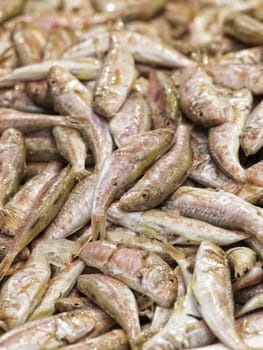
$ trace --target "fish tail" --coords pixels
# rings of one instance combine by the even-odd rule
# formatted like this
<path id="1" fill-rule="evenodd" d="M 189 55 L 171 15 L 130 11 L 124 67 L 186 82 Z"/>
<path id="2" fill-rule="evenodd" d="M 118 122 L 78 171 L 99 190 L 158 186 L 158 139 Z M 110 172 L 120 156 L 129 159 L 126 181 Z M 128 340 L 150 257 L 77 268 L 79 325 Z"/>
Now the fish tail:
<path id="1" fill-rule="evenodd" d="M 163 246 L 163 247 L 167 253 L 168 254 L 169 254 L 171 258 L 175 260 L 177 263 L 185 259 L 185 254 L 176 248 L 171 245 L 171 244 L 158 241 L 159 244 Z"/>
<path id="2" fill-rule="evenodd" d="M 82 127 L 82 121 L 86 118 L 84 118 L 80 116 L 73 116 L 75 117 L 69 116 L 67 116 L 64 118 L 63 125 L 64 126 L 71 128 L 80 130 Z"/>
<path id="3" fill-rule="evenodd" d="M 85 169 L 74 168 L 74 167 L 73 165 L 72 170 L 74 174 L 74 178 L 78 181 L 80 181 L 85 178 L 91 175 L 93 173 L 88 170 L 84 168 Z"/>
<path id="4" fill-rule="evenodd" d="M 17 255 L 12 254 L 8 254 L 8 251 L 7 254 L 0 264 L 0 282 L 8 273 L 8 271 L 12 264 L 16 256 Z"/>
<path id="5" fill-rule="evenodd" d="M 95 240 L 99 239 L 104 240 L 106 237 L 106 213 L 98 215 L 92 215 L 91 223 L 92 239 Z"/>

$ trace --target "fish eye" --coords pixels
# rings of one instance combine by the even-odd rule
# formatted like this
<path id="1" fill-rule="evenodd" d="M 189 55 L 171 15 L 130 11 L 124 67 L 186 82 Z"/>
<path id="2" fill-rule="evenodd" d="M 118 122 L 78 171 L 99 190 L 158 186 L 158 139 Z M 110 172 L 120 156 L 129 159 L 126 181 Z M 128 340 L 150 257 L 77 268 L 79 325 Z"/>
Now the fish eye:
<path id="1" fill-rule="evenodd" d="M 147 198 L 148 196 L 148 192 L 144 191 L 141 196 L 143 197 L 141 198 Z"/>
<path id="2" fill-rule="evenodd" d="M 52 79 L 51 78 L 50 83 L 52 86 L 56 85 L 56 80 L 54 79 Z"/>

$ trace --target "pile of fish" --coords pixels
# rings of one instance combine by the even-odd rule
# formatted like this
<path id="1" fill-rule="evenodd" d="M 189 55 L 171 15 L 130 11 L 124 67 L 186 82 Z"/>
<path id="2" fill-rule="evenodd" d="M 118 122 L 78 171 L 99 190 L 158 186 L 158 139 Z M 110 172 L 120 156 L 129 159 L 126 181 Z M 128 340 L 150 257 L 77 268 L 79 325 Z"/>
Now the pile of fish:
<path id="1" fill-rule="evenodd" d="M 263 349 L 263 135 L 263 1 L 258 0 L 0 0 L 0 298 L 0 350 L 87 350 L 172 350 L 177 349 L 238 350 Z"/>

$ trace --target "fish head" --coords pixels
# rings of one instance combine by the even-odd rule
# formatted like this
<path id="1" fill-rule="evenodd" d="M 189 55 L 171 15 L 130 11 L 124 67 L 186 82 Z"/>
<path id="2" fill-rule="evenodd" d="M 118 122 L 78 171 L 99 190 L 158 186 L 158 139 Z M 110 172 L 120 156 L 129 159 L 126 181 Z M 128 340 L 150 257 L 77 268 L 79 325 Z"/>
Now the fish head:
<path id="1" fill-rule="evenodd" d="M 177 280 L 174 272 L 162 264 L 153 264 L 144 274 L 142 282 L 144 287 L 148 291 L 148 295 L 153 298 L 155 302 L 164 307 L 168 308 L 172 306 L 176 299 L 177 295 Z"/>
<path id="2" fill-rule="evenodd" d="M 160 194 L 161 194 L 158 186 L 152 186 L 149 182 L 148 184 L 144 182 L 141 186 L 139 182 L 131 189 L 122 196 L 120 200 L 120 208 L 126 211 L 146 210 L 150 208 L 154 207 L 155 203 L 152 205 L 151 204 L 157 196 L 157 199 Z"/>
<path id="3" fill-rule="evenodd" d="M 47 77 L 48 85 L 53 95 L 57 96 L 58 95 L 65 91 L 65 89 L 68 90 L 68 85 L 76 80 L 75 78 L 69 71 L 58 65 L 53 65 L 50 69 Z"/>

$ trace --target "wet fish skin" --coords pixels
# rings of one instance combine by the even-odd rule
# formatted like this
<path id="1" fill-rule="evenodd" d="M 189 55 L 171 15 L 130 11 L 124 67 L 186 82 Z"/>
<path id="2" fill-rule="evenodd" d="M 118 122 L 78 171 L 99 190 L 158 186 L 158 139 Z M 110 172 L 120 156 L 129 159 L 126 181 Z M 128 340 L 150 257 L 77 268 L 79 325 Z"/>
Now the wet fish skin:
<path id="1" fill-rule="evenodd" d="M 85 166 L 87 154 L 87 147 L 79 131 L 75 129 L 62 126 L 54 126 L 52 129 L 52 134 L 54 138 L 56 146 L 63 158 L 67 160 L 72 167 L 73 170 L 78 178 L 84 177 L 87 173 Z"/>
<path id="2" fill-rule="evenodd" d="M 105 230 L 106 212 L 107 208 L 115 198 L 117 194 L 127 187 L 127 185 L 136 180 L 142 173 L 148 167 L 166 151 L 170 148 L 173 136 L 173 131 L 169 129 L 157 129 L 159 130 L 148 131 L 139 135 L 137 138 L 131 140 L 128 144 L 113 152 L 111 156 L 107 157 L 99 174 L 95 190 L 91 216 L 92 232 L 93 238 L 96 239 L 99 233 L 101 238 L 105 237 Z"/>
<path id="3" fill-rule="evenodd" d="M 33 250 L 27 262 L 21 269 L 10 276 L 2 286 L 0 293 L 0 311 L 1 317 L 6 326 L 6 331 L 17 327 L 24 324 L 29 316 L 41 299 L 45 291 L 51 273 L 48 261 L 39 251 Z"/>
<path id="4" fill-rule="evenodd" d="M 209 145 L 209 149 L 212 157 L 215 162 L 220 168 L 223 172 L 237 182 L 245 183 L 247 181 L 245 169 L 241 166 L 239 158 L 240 138 L 249 110 L 245 113 L 241 112 L 241 113 L 236 109 L 230 109 L 227 113 L 229 116 L 229 120 L 222 124 L 218 126 L 209 129 L 208 141 Z"/>
<path id="5" fill-rule="evenodd" d="M 175 88 L 171 78 L 165 73 L 161 71 L 155 70 L 151 70 L 149 76 L 149 83 L 147 97 L 147 101 L 149 104 L 152 114 L 152 123 L 154 129 L 165 127 L 170 127 L 176 129 L 181 117 L 181 113 L 179 107 L 179 103 L 177 97 L 178 94 Z"/>
<path id="6" fill-rule="evenodd" d="M 1 232 L 0 239 L 0 261 L 2 261 L 6 255 L 7 251 L 8 251 L 8 247 L 11 241 L 12 241 L 12 237 L 5 235 Z M 18 254 L 17 259 L 17 261 L 26 261 L 29 257 L 31 253 L 27 247 L 23 250 L 22 250 L 20 254 Z"/>
<path id="7" fill-rule="evenodd" d="M 127 338 L 124 331 L 120 329 L 115 329 L 102 335 L 101 336 L 86 340 L 87 341 L 81 341 L 77 343 L 67 346 L 59 348 L 62 350 L 84 350 L 88 348 L 92 348 L 98 350 L 129 350 L 129 346 Z"/>
<path id="8" fill-rule="evenodd" d="M 151 116 L 149 108 L 147 103 L 143 95 L 137 92 L 132 92 L 127 98 L 120 110 L 114 115 L 109 124 L 111 133 L 113 137 L 116 144 L 119 148 L 126 144 L 134 137 L 143 132 L 149 131 L 151 128 Z"/>
<path id="9" fill-rule="evenodd" d="M 68 28 L 58 27 L 53 30 L 50 34 L 47 40 L 43 49 L 43 60 L 50 60 L 50 61 L 61 58 L 65 50 L 67 50 L 70 46 L 74 44 L 76 40 L 76 36 L 74 31 L 72 29 Z"/>
<path id="10" fill-rule="evenodd" d="M 24 4 L 24 0 L 5 0 L 1 2 L 0 9 L 0 24 L 1 24 L 7 20 L 17 15 L 22 12 L 22 9 Z"/>
<path id="11" fill-rule="evenodd" d="M 6 205 L 5 204 L 17 190 L 19 186 L 21 177 L 23 173 L 25 165 L 26 155 L 26 148 L 24 139 L 23 134 L 18 130 L 13 128 L 9 128 L 4 130 L 0 139 L 0 160 L 1 164 L 0 175 L 1 186 L 0 193 L 0 206 Z"/>
<path id="12" fill-rule="evenodd" d="M 261 161 L 259 161 L 246 169 L 246 171 L 248 182 L 249 182 L 257 186 L 263 187 L 262 169 L 263 171 L 263 162 Z"/>
<path id="13" fill-rule="evenodd" d="M 214 83 L 222 85 L 231 89 L 237 89 L 246 88 L 250 90 L 255 94 L 262 94 L 263 90 L 262 78 L 263 72 L 263 64 L 256 65 L 246 64 L 212 64 L 206 66 L 205 70 L 211 77 Z"/>
<path id="14" fill-rule="evenodd" d="M 175 134 L 174 144 L 171 149 L 155 162 L 153 166 L 147 170 L 140 180 L 127 192 L 120 198 L 120 208 L 127 211 L 135 211 L 151 209 L 161 204 L 169 195 L 175 191 L 186 178 L 192 163 L 192 152 L 190 142 L 190 136 L 193 125 L 185 121 L 180 121 Z"/>
<path id="15" fill-rule="evenodd" d="M 233 13 L 228 15 L 224 20 L 224 32 L 243 42 L 246 44 L 259 45 L 263 44 L 263 27 L 262 22 L 248 15 L 240 13 L 237 15 Z"/>
<path id="16" fill-rule="evenodd" d="M 38 135 L 30 134 L 25 135 L 25 142 L 27 154 L 27 162 L 40 162 L 40 161 L 44 162 L 57 161 L 62 160 L 62 157 L 60 156 L 53 139 L 50 132 L 50 134 L 42 135 Z"/>
<path id="17" fill-rule="evenodd" d="M 205 71 L 200 68 L 188 68 L 183 71 L 182 83 L 180 87 L 180 95 L 179 100 L 182 110 L 185 114 L 188 117 L 196 123 L 204 127 L 209 127 L 219 125 L 226 121 L 225 111 L 226 105 L 218 93 L 212 82 L 212 79 L 207 75 Z"/>
<path id="18" fill-rule="evenodd" d="M 7 212 L 3 220 L 3 224 L 1 228 L 1 231 L 11 236 L 14 236 L 19 225 L 21 221 L 28 212 L 32 210 L 32 204 L 38 195 L 53 178 L 58 175 L 62 167 L 61 163 L 57 162 L 49 162 L 40 172 L 40 173 L 29 180 L 22 186 L 20 188 L 8 202 L 6 203 L 5 208 Z"/>
<path id="19" fill-rule="evenodd" d="M 254 154 L 261 148 L 263 144 L 262 141 L 262 126 L 261 128 L 262 122 L 262 116 L 261 118 L 263 107 L 263 102 L 260 102 L 254 109 L 248 118 L 242 132 L 240 142 L 242 148 L 247 157 L 248 156 Z"/>
<path id="20" fill-rule="evenodd" d="M 11 73 L 4 76 L 0 78 L 0 87 L 7 87 L 12 86 L 18 82 L 16 81 L 30 81 L 41 80 L 46 78 L 51 67 L 57 65 L 69 70 L 73 75 L 82 80 L 89 80 L 95 79 L 101 67 L 100 61 L 96 59 L 92 58 L 81 58 L 83 59 L 67 60 L 58 60 L 46 61 L 25 66 L 14 69 Z"/>
<path id="21" fill-rule="evenodd" d="M 141 233 L 152 238 L 154 238 L 174 244 L 199 245 L 200 241 L 205 240 L 210 240 L 220 245 L 227 245 L 247 238 L 249 235 L 239 231 L 226 230 L 219 227 L 208 224 L 202 221 L 187 218 L 180 216 L 178 212 L 174 211 L 163 211 L 155 209 L 145 211 L 131 212 L 127 212 L 120 209 L 119 203 L 114 203 L 108 208 L 107 216 L 110 221 L 114 223 L 125 227 L 133 231 Z"/>
<path id="22" fill-rule="evenodd" d="M 13 42 L 17 53 L 20 65 L 22 66 L 39 62 L 42 61 L 43 49 L 46 39 L 43 32 L 35 25 L 29 22 L 18 22 L 15 26 L 12 35 Z"/>
<path id="23" fill-rule="evenodd" d="M 14 128 L 24 133 L 33 131 L 37 131 L 51 127 L 59 125 L 74 128 L 79 127 L 79 122 L 67 116 L 57 115 L 39 114 L 35 113 L 23 112 L 12 109 L 6 108 L 0 108 L 0 133 L 4 133 L 5 129 Z"/>
<path id="24" fill-rule="evenodd" d="M 26 84 L 22 83 L 18 84 L 16 84 L 13 88 L 1 89 L 0 92 L 0 107 L 6 108 L 10 108 L 25 112 L 38 113 L 44 113 L 45 109 L 40 107 L 35 104 L 34 103 L 28 95 L 26 91 Z"/>
<path id="25" fill-rule="evenodd" d="M 234 277 L 236 278 L 241 277 L 246 273 L 250 271 L 254 266 L 256 262 L 257 258 L 257 255 L 255 251 L 248 247 L 244 247 L 240 246 L 242 247 L 235 247 L 227 250 L 226 253 L 230 268 L 234 273 Z"/>
<path id="26" fill-rule="evenodd" d="M 202 315 L 209 327 L 217 337 L 221 341 L 232 349 L 249 349 L 242 339 L 235 328 L 234 319 L 234 307 L 231 286 L 230 274 L 227 260 L 224 251 L 213 243 L 205 241 L 203 241 L 200 245 L 196 258 L 196 261 L 193 278 L 193 292 Z"/>
<path id="27" fill-rule="evenodd" d="M 160 349 L 165 350 L 187 348 L 208 345 L 214 340 L 215 336 L 201 317 L 202 317 L 196 307 L 192 289 L 188 283 L 187 294 L 176 302 L 174 305 L 172 313 L 167 322 L 156 334 L 143 345 L 143 350 L 156 350 Z"/>
<path id="28" fill-rule="evenodd" d="M 53 102 L 51 94 L 48 88 L 48 85 L 46 80 L 40 80 L 36 81 L 30 81 L 26 83 L 26 93 L 37 106 L 42 107 L 48 110 L 53 110 L 54 103 Z"/>
<path id="29" fill-rule="evenodd" d="M 115 29 L 111 33 L 111 42 L 109 51 L 103 62 L 102 68 L 96 80 L 96 84 L 94 92 L 93 103 L 93 107 L 96 112 L 106 118 L 112 118 L 115 113 L 118 112 L 125 101 L 137 76 L 133 57 L 127 49 L 126 45 L 122 41 L 122 34 L 121 30 Z"/>
<path id="30" fill-rule="evenodd" d="M 224 64 L 234 63 L 232 64 L 259 64 L 263 62 L 263 51 L 262 46 L 257 46 L 255 47 L 249 48 L 232 52 L 229 52 L 215 59 L 216 64 L 217 63 Z"/>
<path id="31" fill-rule="evenodd" d="M 94 193 L 94 189 L 96 184 L 97 178 L 97 174 L 88 175 L 75 186 L 69 195 L 66 201 L 58 214 L 54 220 L 50 225 L 44 232 L 44 237 L 51 239 L 65 238 L 86 225 L 89 221 L 91 217 L 92 202 Z"/>
<path id="32" fill-rule="evenodd" d="M 110 44 L 110 35 L 106 27 L 105 30 L 102 31 L 89 36 L 71 46 L 70 48 L 65 51 L 62 57 L 65 59 L 71 59 L 83 57 L 99 57 L 109 50 Z"/>
<path id="33" fill-rule="evenodd" d="M 100 274 L 91 274 L 87 275 L 82 275 L 78 278 L 77 287 L 81 292 L 87 296 L 106 311 L 109 315 L 117 321 L 125 331 L 128 337 L 131 346 L 131 348 L 141 334 L 136 301 L 134 296 L 130 289 L 123 283 L 111 277 Z"/>
<path id="34" fill-rule="evenodd" d="M 55 304 L 56 300 L 60 297 L 65 297 L 70 291 L 73 287 L 78 277 L 82 272 L 85 266 L 84 262 L 77 260 L 70 264 L 62 271 L 50 280 L 45 293 L 42 299 L 31 315 L 29 320 L 34 320 L 40 318 L 49 316 L 53 314 L 55 310 Z"/>
<path id="35" fill-rule="evenodd" d="M 169 202 L 168 202 L 166 207 L 173 210 L 178 210 L 182 215 L 195 218 L 209 222 L 216 225 L 233 229 L 240 229 L 257 238 L 262 242 L 262 229 L 261 231 L 263 217 L 260 208 L 248 203 L 241 198 L 234 194 L 223 191 L 218 191 L 210 189 L 193 188 L 187 186 L 183 186 L 177 190 Z"/>
<path id="36" fill-rule="evenodd" d="M 113 143 L 108 124 L 104 119 L 95 114 L 92 108 L 92 96 L 89 90 L 78 80 L 66 70 L 58 66 L 54 66 L 49 70 L 48 81 L 49 87 L 50 87 L 55 104 L 55 108 L 61 113 L 66 113 L 73 116 L 82 116 L 80 128 L 80 131 L 85 142 L 92 152 L 95 160 L 96 168 L 100 169 L 106 157 L 112 153 L 113 147 Z"/>
<path id="37" fill-rule="evenodd" d="M 87 242 L 81 249 L 79 256 L 89 266 L 93 266 L 97 268 L 105 274 L 113 277 L 125 283 L 131 288 L 147 296 L 157 304 L 168 308 L 172 306 L 176 299 L 177 293 L 177 285 L 176 278 L 172 270 L 166 262 L 156 254 L 144 251 L 143 249 L 121 247 L 116 243 L 104 241 L 98 241 L 94 242 Z"/>
<path id="38" fill-rule="evenodd" d="M 261 308 L 263 304 L 263 294 L 262 292 L 257 294 L 246 302 L 238 311 L 236 314 L 237 318 L 238 317 L 247 313 Z"/>
<path id="39" fill-rule="evenodd" d="M 14 239 L 8 250 L 7 257 L 0 263 L 0 279 L 2 279 L 18 253 L 38 235 L 54 218 L 65 201 L 68 194 L 75 183 L 74 174 L 68 166 L 61 171 L 59 175 L 50 181 L 40 193 L 34 201 L 31 209 L 21 221 L 19 226 L 17 227 Z"/>
<path id="40" fill-rule="evenodd" d="M 89 316 L 88 310 L 76 310 L 72 312 L 66 312 L 35 321 L 31 321 L 6 333 L 0 337 L 0 349 L 2 350 L 7 349 L 14 350 L 18 348 L 22 350 L 40 350 L 44 348 L 48 350 L 70 343 L 74 343 L 83 336 L 91 331 L 95 326 L 96 321 Z"/>
<path id="41" fill-rule="evenodd" d="M 188 177 L 193 180 L 205 187 L 209 187 L 222 189 L 227 188 L 228 191 L 234 193 L 238 192 L 240 185 L 239 185 L 223 173 L 216 165 L 213 160 L 209 151 L 208 142 L 208 136 L 206 132 L 200 128 L 195 127 L 191 133 L 191 144 L 193 155 L 193 163 L 190 171 Z"/>
<path id="42" fill-rule="evenodd" d="M 235 292 L 240 289 L 245 288 L 249 286 L 254 285 L 263 281 L 263 266 L 261 261 L 257 261 L 250 271 L 249 271 L 244 275 L 241 277 L 236 279 L 232 285 L 232 290 Z"/>

